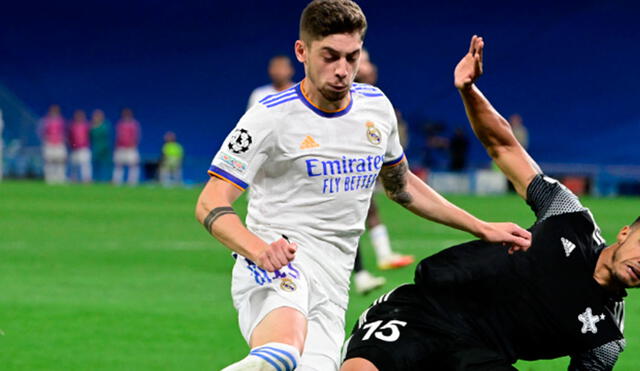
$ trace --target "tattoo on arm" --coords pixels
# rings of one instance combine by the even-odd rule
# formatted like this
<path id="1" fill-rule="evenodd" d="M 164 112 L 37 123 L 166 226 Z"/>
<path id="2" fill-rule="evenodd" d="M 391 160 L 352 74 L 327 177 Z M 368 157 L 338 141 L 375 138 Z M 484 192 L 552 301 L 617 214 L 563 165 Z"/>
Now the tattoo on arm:
<path id="1" fill-rule="evenodd" d="M 405 207 L 407 207 L 412 201 L 412 196 L 407 190 L 407 182 L 406 177 L 408 170 L 407 161 L 403 161 L 397 165 L 387 169 L 383 169 L 380 174 L 385 191 L 389 198 Z"/>
<path id="2" fill-rule="evenodd" d="M 218 207 L 211 210 L 204 220 L 203 225 L 208 232 L 211 233 L 211 227 L 214 222 L 221 216 L 229 214 L 236 214 L 232 207 Z"/>

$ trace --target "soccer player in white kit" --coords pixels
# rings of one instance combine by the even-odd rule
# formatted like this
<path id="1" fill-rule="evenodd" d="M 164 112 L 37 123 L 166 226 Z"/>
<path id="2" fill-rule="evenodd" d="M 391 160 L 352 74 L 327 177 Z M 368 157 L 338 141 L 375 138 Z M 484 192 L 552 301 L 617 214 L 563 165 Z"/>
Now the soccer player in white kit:
<path id="1" fill-rule="evenodd" d="M 196 216 L 209 232 L 234 252 L 235 262 L 232 280 L 232 297 L 239 316 L 240 330 L 251 348 L 250 355 L 224 370 L 338 370 L 341 345 L 344 340 L 344 317 L 348 300 L 349 278 L 376 178 L 380 176 L 388 196 L 413 212 L 428 219 L 467 231 L 486 240 L 512 244 L 517 248 L 526 248 L 530 243 L 530 234 L 512 223 L 485 223 L 448 202 L 410 172 L 398 139 L 396 117 L 391 103 L 379 89 L 369 85 L 353 83 L 366 29 L 366 19 L 358 5 L 350 0 L 315 0 L 306 7 L 301 16 L 300 39 L 295 44 L 296 57 L 304 65 L 306 78 L 294 87 L 263 99 L 245 113 L 213 159 L 209 172 L 212 176 L 202 191 L 196 206 Z M 249 187 L 251 191 L 245 227 L 230 205 Z"/>

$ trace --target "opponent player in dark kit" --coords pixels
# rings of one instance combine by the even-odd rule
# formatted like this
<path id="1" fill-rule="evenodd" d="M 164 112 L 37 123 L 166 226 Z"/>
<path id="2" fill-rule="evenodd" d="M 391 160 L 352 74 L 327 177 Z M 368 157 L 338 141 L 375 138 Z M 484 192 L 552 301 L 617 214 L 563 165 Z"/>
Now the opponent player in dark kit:
<path id="1" fill-rule="evenodd" d="M 474 132 L 497 164 L 536 214 L 537 220 L 530 230 L 533 236 L 531 247 L 526 251 L 513 251 L 506 245 L 475 241 L 452 247 L 423 260 L 416 269 L 415 283 L 401 286 L 378 299 L 361 316 L 344 348 L 343 371 L 404 370 L 516 370 L 512 365 L 519 359 L 534 360 L 570 356 L 569 370 L 611 370 L 625 344 L 622 332 L 625 289 L 640 286 L 640 219 L 620 230 L 614 243 L 607 247 L 589 210 L 583 206 L 575 195 L 555 180 L 543 175 L 540 169 L 514 137 L 508 123 L 491 105 L 474 84 L 482 72 L 483 39 L 474 35 L 468 52 L 455 69 L 455 85 L 459 90 Z"/>

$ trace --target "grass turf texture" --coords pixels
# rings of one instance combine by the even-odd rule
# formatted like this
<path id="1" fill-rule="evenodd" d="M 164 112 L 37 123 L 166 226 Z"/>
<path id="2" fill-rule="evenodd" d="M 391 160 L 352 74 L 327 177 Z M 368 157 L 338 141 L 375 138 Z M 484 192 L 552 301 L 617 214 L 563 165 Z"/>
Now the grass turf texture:
<path id="1" fill-rule="evenodd" d="M 245 356 L 248 349 L 239 332 L 230 296 L 230 273 L 233 262 L 228 251 L 210 237 L 194 219 L 193 210 L 200 189 L 116 188 L 105 185 L 81 186 L 46 186 L 40 183 L 0 182 L 0 370 L 217 370 Z M 380 196 L 381 214 L 390 231 L 394 250 L 423 257 L 470 238 L 467 234 L 421 220 Z M 449 199 L 482 218 L 493 221 L 512 221 L 528 226 L 535 220 L 525 204 L 515 196 L 493 197 L 454 196 Z M 640 214 L 639 198 L 597 199 L 587 198 L 582 202 L 592 209 L 608 241 L 612 241 L 620 226 L 635 219 Z M 627 301 L 626 324 L 627 348 L 615 370 L 640 370 L 640 297 L 633 289 Z M 388 279 L 387 286 L 365 297 L 352 294 L 347 319 L 347 329 L 351 328 L 362 310 L 381 294 L 413 277 L 413 267 L 383 273 Z M 517 363 L 520 370 L 566 370 L 567 359 Z M 363 239 L 365 265 L 379 275 L 366 234 Z M 244 213 L 245 203 L 241 200 L 237 209 Z"/>

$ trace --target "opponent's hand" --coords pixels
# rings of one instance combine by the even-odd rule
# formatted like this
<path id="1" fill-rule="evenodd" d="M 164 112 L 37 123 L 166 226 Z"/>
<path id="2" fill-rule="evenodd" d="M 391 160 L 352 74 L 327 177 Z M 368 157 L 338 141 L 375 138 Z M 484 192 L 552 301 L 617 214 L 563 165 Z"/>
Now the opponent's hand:
<path id="1" fill-rule="evenodd" d="M 484 240 L 491 242 L 501 242 L 509 247 L 508 253 L 512 254 L 517 251 L 527 251 L 531 245 L 532 236 L 530 232 L 513 223 L 486 223 L 484 230 L 481 237 Z"/>
<path id="2" fill-rule="evenodd" d="M 295 254 L 297 250 L 297 245 L 294 243 L 290 243 L 283 238 L 282 238 L 272 243 L 264 250 L 259 254 L 255 260 L 256 264 L 269 272 L 273 272 L 287 265 L 295 258 Z"/>
<path id="3" fill-rule="evenodd" d="M 482 37 L 474 35 L 471 40 L 469 51 L 461 60 L 456 67 L 454 71 L 454 83 L 455 87 L 461 90 L 465 90 L 471 87 L 476 80 L 481 76 L 483 72 L 482 67 L 483 69 L 482 60 L 484 43 Z"/>

